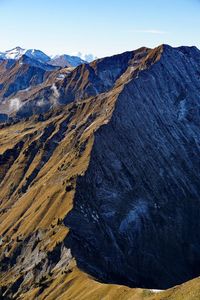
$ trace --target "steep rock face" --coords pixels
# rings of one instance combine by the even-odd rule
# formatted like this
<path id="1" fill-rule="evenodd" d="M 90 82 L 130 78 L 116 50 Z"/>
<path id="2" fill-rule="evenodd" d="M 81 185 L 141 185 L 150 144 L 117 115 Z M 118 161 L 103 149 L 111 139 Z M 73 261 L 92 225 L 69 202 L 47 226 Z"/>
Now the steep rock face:
<path id="1" fill-rule="evenodd" d="M 89 167 L 84 177 L 78 178 L 73 210 L 68 215 L 65 220 L 65 224 L 70 227 L 70 232 L 65 242 L 67 247 L 70 247 L 80 267 L 101 280 L 135 286 L 164 289 L 187 280 L 200 274 L 200 220 L 200 186 L 199 179 L 200 161 L 199 157 L 200 151 L 199 108 L 200 98 L 199 94 L 200 88 L 199 72 L 200 64 L 200 52 L 194 48 L 183 48 L 173 49 L 167 46 L 163 46 L 161 58 L 147 70 L 142 71 L 125 85 L 118 98 L 114 112 L 110 122 L 99 129 L 96 134 Z"/>

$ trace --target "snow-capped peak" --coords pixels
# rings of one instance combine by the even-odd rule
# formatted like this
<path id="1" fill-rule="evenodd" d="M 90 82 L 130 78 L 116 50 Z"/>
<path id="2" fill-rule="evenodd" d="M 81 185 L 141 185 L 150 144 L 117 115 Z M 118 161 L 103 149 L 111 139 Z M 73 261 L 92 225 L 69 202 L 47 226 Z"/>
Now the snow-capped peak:
<path id="1" fill-rule="evenodd" d="M 48 62 L 50 59 L 50 57 L 46 55 L 46 54 L 39 50 L 33 49 L 24 49 L 18 46 L 10 50 L 8 50 L 4 52 L 0 52 L 0 58 L 5 59 L 10 59 L 17 60 L 21 58 L 24 54 L 28 56 L 29 58 L 39 60 L 37 61 L 44 62 Z"/>
<path id="2" fill-rule="evenodd" d="M 16 60 L 20 58 L 21 56 L 25 54 L 26 50 L 21 48 L 22 47 L 17 47 L 15 48 L 14 48 L 10 50 L 5 51 L 4 56 L 4 58 L 8 59 L 12 59 Z"/>
<path id="3" fill-rule="evenodd" d="M 10 50 L 8 50 L 4 52 L 0 52 L 0 59 L 6 60 L 7 59 L 14 60 L 18 60 L 24 55 L 25 55 L 30 59 L 38 62 L 41 63 L 53 66 L 62 67 L 76 67 L 81 64 L 86 63 L 91 60 L 91 57 L 88 57 L 90 60 L 85 60 L 82 58 L 78 56 L 73 56 L 65 54 L 61 55 L 57 55 L 52 57 L 47 55 L 43 52 L 41 50 L 31 49 L 24 49 L 18 46 Z"/>

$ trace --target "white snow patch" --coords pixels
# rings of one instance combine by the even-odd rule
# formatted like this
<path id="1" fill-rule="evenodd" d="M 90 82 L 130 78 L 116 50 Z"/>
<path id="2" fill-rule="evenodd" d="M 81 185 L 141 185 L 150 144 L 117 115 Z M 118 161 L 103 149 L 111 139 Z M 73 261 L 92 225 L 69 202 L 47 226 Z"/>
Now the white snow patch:
<path id="1" fill-rule="evenodd" d="M 9 50 L 5 52 L 5 57 L 8 59 L 13 59 L 17 60 L 18 59 L 24 54 L 25 54 L 26 50 L 19 47 L 16 47 L 16 48 Z"/>
<path id="2" fill-rule="evenodd" d="M 57 79 L 61 80 L 59 79 L 64 79 L 65 78 L 65 74 L 59 74 L 57 77 Z"/>
<path id="3" fill-rule="evenodd" d="M 28 87 L 25 89 L 20 90 L 20 92 L 28 92 L 31 88 L 32 87 Z"/>
<path id="4" fill-rule="evenodd" d="M 155 293 L 159 293 L 163 291 L 164 290 L 155 289 L 151 289 L 149 290 Z"/>

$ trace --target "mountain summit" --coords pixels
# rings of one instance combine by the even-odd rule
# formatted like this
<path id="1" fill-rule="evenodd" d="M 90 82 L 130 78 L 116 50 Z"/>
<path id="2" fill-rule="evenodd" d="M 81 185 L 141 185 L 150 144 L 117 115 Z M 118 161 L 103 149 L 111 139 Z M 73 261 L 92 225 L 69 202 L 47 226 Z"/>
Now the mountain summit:
<path id="1" fill-rule="evenodd" d="M 4 54 L 2 51 L 1 54 L 1 58 L 6 59 L 15 59 L 15 60 L 20 58 L 21 56 L 25 54 L 26 50 L 21 48 L 22 47 L 17 46 L 19 47 L 16 47 L 10 50 L 5 51 Z"/>
<path id="2" fill-rule="evenodd" d="M 81 57 L 76 56 L 72 56 L 64 54 L 62 55 L 57 55 L 51 58 L 51 62 L 50 63 L 51 65 L 60 66 L 64 68 L 65 67 L 77 67 L 77 66 L 87 62 L 80 58 Z"/>
<path id="3" fill-rule="evenodd" d="M 50 59 L 50 57 L 45 54 L 41 51 L 39 50 L 31 49 L 27 50 L 20 47 L 17 47 L 10 50 L 5 51 L 0 53 L 0 58 L 5 59 L 11 59 L 16 60 L 20 59 L 23 55 L 26 55 L 31 58 L 39 61 L 44 63 L 49 61 Z"/>

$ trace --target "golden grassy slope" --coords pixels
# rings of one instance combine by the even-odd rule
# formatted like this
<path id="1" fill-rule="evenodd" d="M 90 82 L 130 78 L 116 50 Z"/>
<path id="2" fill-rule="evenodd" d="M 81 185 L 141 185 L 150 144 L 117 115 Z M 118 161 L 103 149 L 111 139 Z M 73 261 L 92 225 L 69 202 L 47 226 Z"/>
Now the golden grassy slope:
<path id="1" fill-rule="evenodd" d="M 0 274 L 0 285 L 6 287 L 10 286 L 19 279 L 26 276 L 28 272 L 36 267 L 31 262 L 28 266 L 25 256 L 26 251 L 30 256 L 30 260 L 34 258 L 34 254 L 26 240 L 35 239 L 36 247 L 39 254 L 38 263 L 46 256 L 48 252 L 53 251 L 57 245 L 63 241 L 69 229 L 62 225 L 62 220 L 72 208 L 77 176 L 83 175 L 87 168 L 94 139 L 94 132 L 102 125 L 108 121 L 112 113 L 118 92 L 113 93 L 93 98 L 77 103 L 71 104 L 59 111 L 51 113 L 42 122 L 35 117 L 19 123 L 2 127 L 0 131 L 0 159 L 1 163 L 0 174 L 0 235 L 1 239 L 0 256 L 2 261 L 16 259 L 23 247 L 23 252 L 14 264 Z M 34 234 L 41 236 L 38 241 Z M 35 283 L 33 277 L 31 283 Z M 25 280 L 27 287 L 29 282 Z"/>
<path id="2" fill-rule="evenodd" d="M 114 299 L 123 300 L 196 300 L 200 299 L 200 279 L 198 278 L 179 286 L 177 286 L 168 290 L 159 292 L 155 292 L 150 290 L 136 288 L 132 289 L 124 286 L 115 285 L 111 284 L 103 284 L 96 281 L 94 279 L 83 273 L 75 267 L 74 267 L 72 272 L 68 274 L 59 274 L 57 277 L 52 283 L 42 294 L 38 295 L 38 289 L 36 288 L 32 290 L 24 295 L 22 294 L 19 299 L 28 300 L 32 300 L 36 299 L 41 300 L 99 300 L 116 300 Z"/>

